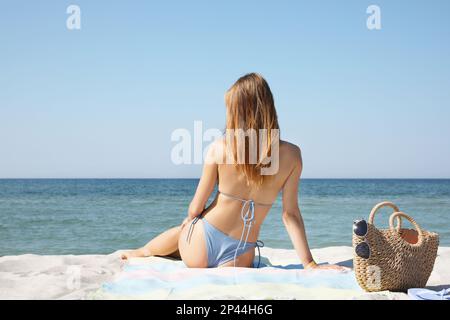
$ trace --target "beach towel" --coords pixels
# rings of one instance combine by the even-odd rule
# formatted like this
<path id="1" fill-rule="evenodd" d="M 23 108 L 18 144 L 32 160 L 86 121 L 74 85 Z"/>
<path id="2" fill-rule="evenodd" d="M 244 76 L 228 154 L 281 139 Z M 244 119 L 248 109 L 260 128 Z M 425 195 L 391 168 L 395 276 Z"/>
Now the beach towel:
<path id="1" fill-rule="evenodd" d="M 263 265 L 259 268 L 187 268 L 182 261 L 152 257 L 132 260 L 129 264 L 124 265 L 123 269 L 113 281 L 104 283 L 100 289 L 89 297 L 93 299 L 349 299 L 362 293 L 355 279 L 353 271 L 313 270 L 305 270 L 288 266 L 281 266 Z"/>
<path id="2" fill-rule="evenodd" d="M 430 290 L 432 289 L 416 288 L 408 289 L 408 296 L 415 300 L 450 300 L 450 286 L 449 288 L 438 291 Z"/>

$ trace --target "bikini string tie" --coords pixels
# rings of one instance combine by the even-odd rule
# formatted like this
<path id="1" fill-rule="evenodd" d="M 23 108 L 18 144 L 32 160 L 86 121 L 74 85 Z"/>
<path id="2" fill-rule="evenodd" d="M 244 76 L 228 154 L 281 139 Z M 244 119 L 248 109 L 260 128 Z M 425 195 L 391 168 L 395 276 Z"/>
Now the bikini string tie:
<path id="1" fill-rule="evenodd" d="M 261 255 L 260 248 L 264 247 L 264 242 L 260 240 L 257 240 L 256 242 L 256 246 L 258 250 L 258 261 L 257 268 L 261 267 L 260 266 L 261 259 Z"/>
<path id="2" fill-rule="evenodd" d="M 201 215 L 200 215 L 196 217 L 195 217 L 191 223 L 189 227 L 189 228 L 186 238 L 186 242 L 189 242 L 189 240 L 192 234 L 194 225 L 197 223 L 200 218 Z"/>
<path id="3" fill-rule="evenodd" d="M 243 221 L 243 229 L 241 235 L 240 240 L 234 254 L 234 267 L 236 267 L 236 260 L 238 252 L 242 243 L 244 239 L 244 235 L 246 234 L 242 249 L 245 249 L 245 245 L 247 242 L 251 229 L 253 222 L 255 217 L 254 208 L 255 205 L 253 200 L 242 200 L 243 203 L 241 211 L 241 218 Z"/>

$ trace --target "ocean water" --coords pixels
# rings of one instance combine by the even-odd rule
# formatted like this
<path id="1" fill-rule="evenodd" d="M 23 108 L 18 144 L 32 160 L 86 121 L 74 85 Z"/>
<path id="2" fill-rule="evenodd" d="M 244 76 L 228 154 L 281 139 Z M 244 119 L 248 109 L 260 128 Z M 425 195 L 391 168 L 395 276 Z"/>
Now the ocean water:
<path id="1" fill-rule="evenodd" d="M 179 224 L 186 215 L 188 204 L 194 193 L 198 180 L 193 179 L 70 179 L 2 179 L 0 183 L 0 255 L 14 255 L 27 253 L 46 254 L 107 254 L 119 249 L 138 247 L 169 227 Z M 352 220 L 367 217 L 374 204 L 387 199 L 397 204 L 401 210 L 413 216 L 424 229 L 439 232 L 442 246 L 450 246 L 450 180 L 388 180 L 306 179 L 301 181 L 299 195 L 300 206 L 305 223 L 308 240 L 312 248 L 340 245 L 351 245 Z M 278 248 L 293 248 L 281 219 L 281 203 L 278 197 L 262 228 L 260 238 L 268 246 Z M 376 226 L 387 227 L 390 211 L 381 209 L 375 219 Z"/>

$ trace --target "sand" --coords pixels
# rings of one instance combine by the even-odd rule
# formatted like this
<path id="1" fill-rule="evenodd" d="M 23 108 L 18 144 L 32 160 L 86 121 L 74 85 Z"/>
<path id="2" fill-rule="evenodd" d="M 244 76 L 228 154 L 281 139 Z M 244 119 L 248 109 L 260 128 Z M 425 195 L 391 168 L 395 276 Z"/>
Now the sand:
<path id="1" fill-rule="evenodd" d="M 0 299 L 86 299 L 99 289 L 102 284 L 112 280 L 121 270 L 123 263 L 119 258 L 120 251 L 107 255 L 71 255 L 49 256 L 28 254 L 16 256 L 6 256 L 0 257 Z M 429 288 L 438 289 L 450 286 L 450 247 L 440 247 L 433 272 L 427 284 Z M 352 266 L 352 247 L 339 246 L 312 250 L 313 255 L 318 262 L 336 263 L 350 267 Z M 263 262 L 268 262 L 275 265 L 300 264 L 294 250 L 262 248 Z M 405 293 L 381 292 L 379 293 L 362 293 L 353 299 L 409 299 Z M 316 291 L 314 297 L 320 299 L 328 299 L 326 291 L 322 293 Z M 234 298 L 228 295 L 222 298 Z"/>

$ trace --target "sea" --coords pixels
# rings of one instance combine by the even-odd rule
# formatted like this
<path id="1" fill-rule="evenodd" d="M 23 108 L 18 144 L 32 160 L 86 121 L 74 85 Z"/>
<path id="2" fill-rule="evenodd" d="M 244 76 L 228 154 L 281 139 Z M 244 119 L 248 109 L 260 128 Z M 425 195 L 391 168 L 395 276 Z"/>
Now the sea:
<path id="1" fill-rule="evenodd" d="M 180 224 L 187 214 L 188 205 L 194 194 L 199 179 L 0 179 L 0 256 L 32 253 L 50 255 L 73 254 L 108 254 L 120 249 L 128 249 L 142 246 L 153 237 L 171 227 Z M 300 183 L 299 202 L 309 244 L 312 249 L 333 246 L 351 246 L 353 220 L 367 219 L 372 207 L 380 201 L 393 201 L 400 209 L 413 217 L 423 229 L 439 233 L 441 246 L 450 246 L 450 179 L 304 179 Z M 274 248 L 293 248 L 282 221 L 281 195 L 279 196 L 264 223 L 259 237 L 266 246 Z M 375 226 L 387 229 L 390 210 L 386 209 L 378 212 L 375 219 Z"/>

